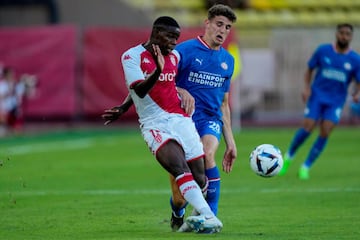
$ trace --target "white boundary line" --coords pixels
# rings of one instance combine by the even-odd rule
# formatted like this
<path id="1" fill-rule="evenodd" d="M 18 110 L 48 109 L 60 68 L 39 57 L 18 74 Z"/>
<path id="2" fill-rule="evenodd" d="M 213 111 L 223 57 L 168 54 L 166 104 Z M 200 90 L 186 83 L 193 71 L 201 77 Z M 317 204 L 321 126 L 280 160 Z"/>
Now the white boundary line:
<path id="1" fill-rule="evenodd" d="M 56 191 L 50 190 L 40 191 L 0 191 L 0 195 L 4 195 L 33 196 L 38 196 L 61 195 L 143 195 L 147 194 L 158 195 L 167 195 L 171 193 L 169 189 L 159 189 L 137 190 L 110 190 L 93 190 L 71 191 Z M 360 192 L 360 188 L 354 187 L 349 187 L 347 188 L 320 188 L 298 189 L 284 189 L 280 188 L 274 189 L 244 189 L 222 190 L 222 194 L 227 194 L 250 193 L 277 193 L 281 192 L 288 193 L 337 193 L 339 192 L 344 193 L 348 192 L 351 193 L 356 192 Z"/>
<path id="2" fill-rule="evenodd" d="M 91 147 L 94 143 L 93 139 L 89 138 L 87 139 L 68 140 L 62 141 L 58 141 L 46 142 L 31 144 L 27 144 L 16 146 L 8 147 L 4 147 L 3 151 L 7 154 L 16 155 L 21 155 L 31 153 L 37 153 L 50 152 L 60 150 L 68 150 L 86 148 Z"/>

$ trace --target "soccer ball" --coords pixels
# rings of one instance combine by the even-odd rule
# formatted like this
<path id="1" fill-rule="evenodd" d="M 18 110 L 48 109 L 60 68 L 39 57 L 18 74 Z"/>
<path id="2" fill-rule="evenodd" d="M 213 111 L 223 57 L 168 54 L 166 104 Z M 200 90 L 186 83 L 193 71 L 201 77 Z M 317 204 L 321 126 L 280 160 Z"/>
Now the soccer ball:
<path id="1" fill-rule="evenodd" d="M 258 146 L 251 152 L 250 157 L 250 165 L 252 170 L 257 174 L 263 177 L 271 177 L 277 175 L 281 169 L 283 165 L 283 160 L 281 152 L 279 148 L 271 144 L 262 144 Z"/>

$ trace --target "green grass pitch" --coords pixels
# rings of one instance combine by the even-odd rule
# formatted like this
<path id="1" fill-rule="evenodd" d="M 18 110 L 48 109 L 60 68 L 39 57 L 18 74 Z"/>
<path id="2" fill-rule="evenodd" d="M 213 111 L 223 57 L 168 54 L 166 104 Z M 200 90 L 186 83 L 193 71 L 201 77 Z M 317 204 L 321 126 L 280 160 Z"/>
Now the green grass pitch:
<path id="1" fill-rule="evenodd" d="M 147 148 L 138 129 L 121 129 L 105 127 L 99 130 L 84 129 L 0 139 L 0 240 L 25 239 L 196 239 L 286 240 L 325 239 L 360 239 L 360 128 L 339 126 L 333 133 L 324 152 L 312 168 L 310 181 L 300 181 L 297 177 L 297 171 L 317 133 L 316 131 L 299 151 L 287 175 L 282 177 L 264 178 L 256 175 L 249 169 L 249 155 L 254 147 L 262 143 L 273 143 L 284 152 L 296 128 L 245 128 L 235 135 L 238 148 L 238 158 L 231 174 L 222 173 L 222 192 L 218 215 L 225 226 L 220 234 L 206 235 L 191 233 L 172 233 L 169 226 L 170 211 L 169 204 L 170 191 L 167 173 L 160 167 Z M 222 142 L 217 157 L 220 167 L 224 146 Z"/>

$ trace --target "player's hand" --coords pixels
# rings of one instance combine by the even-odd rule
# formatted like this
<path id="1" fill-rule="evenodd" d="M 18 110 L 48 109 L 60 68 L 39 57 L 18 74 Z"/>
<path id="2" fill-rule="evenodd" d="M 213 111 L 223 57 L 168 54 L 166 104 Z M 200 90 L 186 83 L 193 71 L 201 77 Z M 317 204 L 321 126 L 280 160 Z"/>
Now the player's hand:
<path id="1" fill-rule="evenodd" d="M 231 172 L 235 161 L 237 156 L 237 151 L 235 147 L 234 146 L 232 147 L 228 147 L 225 152 L 222 164 L 223 170 L 223 171 L 227 173 Z"/>
<path id="2" fill-rule="evenodd" d="M 110 109 L 105 110 L 103 114 L 102 113 L 102 117 L 105 121 L 104 125 L 107 125 L 116 120 L 122 115 L 125 111 L 122 106 L 121 104 L 120 106 L 116 106 Z"/>
<path id="3" fill-rule="evenodd" d="M 185 112 L 191 116 L 193 113 L 195 109 L 195 100 L 193 96 L 186 90 L 182 88 L 177 87 L 177 90 L 181 99 L 181 106 L 185 111 Z"/>
<path id="4" fill-rule="evenodd" d="M 165 63 L 165 61 L 160 49 L 161 48 L 157 45 L 154 44 L 152 45 L 155 57 L 155 59 L 157 63 L 158 68 L 162 71 L 164 67 Z"/>

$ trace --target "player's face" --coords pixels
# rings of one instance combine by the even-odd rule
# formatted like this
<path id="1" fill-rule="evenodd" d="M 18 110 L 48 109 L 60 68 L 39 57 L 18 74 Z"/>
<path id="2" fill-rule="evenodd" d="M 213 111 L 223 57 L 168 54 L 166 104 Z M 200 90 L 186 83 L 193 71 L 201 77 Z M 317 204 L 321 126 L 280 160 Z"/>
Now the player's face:
<path id="1" fill-rule="evenodd" d="M 346 27 L 341 27 L 336 33 L 336 38 L 337 44 L 340 48 L 344 49 L 348 48 L 352 39 L 353 34 L 350 28 Z"/>
<path id="2" fill-rule="evenodd" d="M 161 29 L 160 29 L 157 34 L 154 43 L 158 45 L 159 45 L 161 52 L 163 55 L 167 55 L 176 47 L 177 41 L 180 35 L 180 29 L 175 27 L 165 27 Z"/>
<path id="3" fill-rule="evenodd" d="M 206 26 L 205 34 L 208 41 L 210 41 L 211 42 L 206 42 L 213 48 L 217 48 L 224 43 L 226 39 L 230 32 L 232 26 L 232 22 L 227 18 L 224 16 L 216 16 L 210 20 L 207 19 L 205 22 Z"/>

